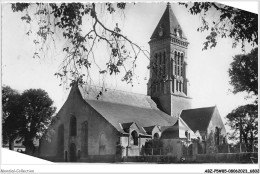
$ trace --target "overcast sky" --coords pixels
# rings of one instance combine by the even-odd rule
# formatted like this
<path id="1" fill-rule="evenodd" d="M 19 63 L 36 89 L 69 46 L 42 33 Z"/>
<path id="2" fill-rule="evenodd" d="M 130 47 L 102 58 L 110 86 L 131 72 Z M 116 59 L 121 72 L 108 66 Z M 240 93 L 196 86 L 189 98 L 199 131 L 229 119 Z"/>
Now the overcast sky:
<path id="1" fill-rule="evenodd" d="M 238 94 L 234 95 L 228 90 L 233 88 L 229 84 L 228 69 L 234 55 L 241 53 L 240 44 L 236 49 L 232 49 L 232 41 L 229 39 L 219 40 L 216 48 L 202 52 L 203 42 L 205 41 L 206 33 L 200 33 L 195 30 L 200 26 L 199 16 L 191 16 L 185 7 L 175 4 L 171 4 L 172 8 L 190 44 L 188 48 L 188 62 L 189 66 L 188 73 L 188 77 L 190 81 L 190 89 L 193 100 L 192 102 L 193 108 L 212 106 L 216 104 L 223 119 L 230 111 L 238 106 L 249 102 L 244 99 L 245 94 Z M 59 86 L 60 80 L 53 75 L 57 71 L 64 55 L 58 48 L 64 45 L 62 38 L 56 40 L 56 50 L 52 45 L 47 56 L 41 59 L 32 59 L 35 48 L 32 42 L 33 38 L 26 35 L 28 28 L 20 19 L 22 13 L 12 13 L 10 4 L 3 5 L 2 38 L 2 84 L 7 85 L 21 92 L 26 89 L 33 88 L 40 88 L 46 90 L 55 103 L 58 109 L 62 106 L 66 99 L 69 91 L 65 87 Z M 114 26 L 117 22 L 123 33 L 127 35 L 130 39 L 147 50 L 149 50 L 148 42 L 152 33 L 160 19 L 166 7 L 166 3 L 136 3 L 135 5 L 131 4 L 127 4 L 123 21 L 116 17 L 108 25 Z M 135 79 L 133 87 L 121 81 L 121 77 L 110 77 L 105 81 L 108 87 L 110 88 L 145 94 L 147 89 L 146 85 L 149 78 L 149 70 L 146 69 L 150 61 L 143 56 L 138 58 L 138 66 L 136 71 L 138 80 Z M 101 58 L 105 50 L 98 47 L 95 50 L 98 64 L 104 63 Z M 100 85 L 103 81 L 97 70 L 92 73 L 95 74 L 92 78 L 95 85 Z M 208 19 L 215 18 L 217 14 L 213 10 Z M 246 51 L 249 52 L 251 48 L 247 47 Z"/>

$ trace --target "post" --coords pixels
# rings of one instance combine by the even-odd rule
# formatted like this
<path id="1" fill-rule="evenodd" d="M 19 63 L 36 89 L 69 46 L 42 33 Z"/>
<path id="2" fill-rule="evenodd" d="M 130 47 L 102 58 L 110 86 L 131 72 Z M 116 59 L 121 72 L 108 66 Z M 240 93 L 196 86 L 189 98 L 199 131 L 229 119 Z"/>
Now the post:
<path id="1" fill-rule="evenodd" d="M 242 150 L 241 146 L 242 142 L 242 136 L 241 134 L 242 130 L 241 132 L 242 128 L 242 127 L 241 123 L 242 125 L 241 117 L 239 117 L 239 140 L 240 138 L 239 147 L 239 151 L 241 154 Z"/>
<path id="2" fill-rule="evenodd" d="M 138 145 L 139 149 L 138 147 L 139 153 L 140 156 L 141 152 L 141 138 L 139 134 L 139 136 L 138 139 L 139 137 Z"/>
<path id="3" fill-rule="evenodd" d="M 130 135 L 129 133 L 128 140 L 128 144 L 126 148 L 126 161 L 128 161 L 128 152 L 130 141 L 129 143 L 130 139 L 130 137 L 129 139 Z"/>

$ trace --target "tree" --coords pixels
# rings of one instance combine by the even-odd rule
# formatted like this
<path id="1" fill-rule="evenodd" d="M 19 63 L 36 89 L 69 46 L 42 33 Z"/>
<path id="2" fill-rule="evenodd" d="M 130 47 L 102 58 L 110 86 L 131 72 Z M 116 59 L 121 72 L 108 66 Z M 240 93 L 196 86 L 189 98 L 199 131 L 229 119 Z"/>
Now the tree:
<path id="1" fill-rule="evenodd" d="M 107 3 L 103 4 L 99 3 L 89 3 L 85 4 L 81 3 L 63 3 L 59 4 L 49 3 L 15 3 L 11 5 L 14 12 L 21 12 L 25 14 L 20 18 L 31 26 L 29 30 L 26 34 L 29 35 L 36 34 L 35 40 L 33 41 L 38 49 L 34 54 L 34 58 L 40 58 L 42 52 L 49 49 L 50 41 L 54 41 L 55 36 L 62 34 L 62 36 L 66 43 L 63 49 L 65 55 L 60 67 L 60 69 L 55 75 L 60 78 L 62 82 L 67 82 L 69 79 L 71 86 L 75 81 L 81 85 L 86 83 L 90 78 L 89 70 L 92 65 L 91 60 L 93 64 L 98 67 L 100 74 L 117 74 L 122 71 L 126 72 L 122 80 L 128 83 L 132 83 L 137 57 L 142 53 L 148 57 L 147 52 L 123 34 L 117 23 L 114 26 L 114 28 L 110 28 L 105 25 L 105 20 L 102 20 L 102 14 L 112 15 L 116 13 L 123 15 L 123 10 L 125 9 L 126 3 L 115 3 L 117 4 Z M 106 44 L 109 54 L 108 59 L 104 59 L 106 67 L 105 69 L 100 68 L 100 66 L 96 64 L 93 48 L 99 44 Z M 34 24 L 39 27 L 33 29 Z"/>
<path id="2" fill-rule="evenodd" d="M 9 149 L 12 150 L 14 149 L 14 143 L 15 139 L 19 136 L 20 125 L 19 122 L 21 118 L 21 112 L 20 97 L 21 97 L 19 93 L 15 90 L 8 86 L 3 86 L 2 89 L 2 114 L 2 122 L 3 128 L 2 126 L 3 134 L 3 144 L 7 144 L 5 143 L 9 142 Z"/>
<path id="3" fill-rule="evenodd" d="M 163 142 L 159 139 L 150 139 L 146 141 L 144 146 L 142 148 L 142 153 L 150 155 L 161 155 L 162 153 Z"/>
<path id="4" fill-rule="evenodd" d="M 242 44 L 242 51 L 245 47 L 245 42 L 249 43 L 253 46 L 258 45 L 258 15 L 253 13 L 221 4 L 213 2 L 196 2 L 192 3 L 178 3 L 183 5 L 187 8 L 189 8 L 189 12 L 193 15 L 200 15 L 202 23 L 200 27 L 196 31 L 204 32 L 210 30 L 210 34 L 206 37 L 206 41 L 204 42 L 204 46 L 202 50 L 208 49 L 208 47 L 212 48 L 216 46 L 218 38 L 225 38 L 230 37 L 233 41 L 233 47 L 236 47 L 239 42 L 243 43 Z M 219 18 L 210 22 L 207 18 L 208 12 L 213 10 L 218 14 L 219 14 Z"/>
<path id="5" fill-rule="evenodd" d="M 245 91 L 249 93 L 253 93 L 253 95 L 257 96 L 258 94 L 258 48 L 254 48 L 249 54 L 237 55 L 234 58 L 230 68 L 229 69 L 229 75 L 231 79 L 230 84 L 234 87 L 233 92 L 234 94 Z"/>
<path id="6" fill-rule="evenodd" d="M 227 123 L 234 131 L 231 135 L 230 139 L 231 139 L 235 140 L 240 139 L 240 143 L 245 143 L 246 146 L 248 151 L 252 151 L 252 149 L 255 145 L 257 147 L 258 130 L 258 110 L 257 105 L 251 104 L 247 104 L 249 105 L 241 106 L 235 109 L 230 113 L 226 116 L 228 122 Z"/>
<path id="7" fill-rule="evenodd" d="M 22 118 L 21 123 L 20 123 L 22 128 L 20 132 L 20 136 L 24 141 L 23 143 L 26 148 L 27 153 L 32 153 L 34 150 L 34 139 L 38 139 L 43 136 L 51 123 L 53 117 L 56 110 L 57 109 L 53 106 L 53 102 L 45 91 L 40 89 L 30 89 L 25 91 L 24 91 L 21 96 L 21 101 L 23 110 L 22 113 Z"/>

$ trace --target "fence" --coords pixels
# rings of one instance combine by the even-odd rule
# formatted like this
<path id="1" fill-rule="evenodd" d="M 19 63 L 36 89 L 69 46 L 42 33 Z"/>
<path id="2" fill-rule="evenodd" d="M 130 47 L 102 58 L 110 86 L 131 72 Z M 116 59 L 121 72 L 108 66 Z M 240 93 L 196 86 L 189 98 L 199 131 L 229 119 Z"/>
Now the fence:
<path id="1" fill-rule="evenodd" d="M 123 162 L 138 162 L 155 163 L 177 163 L 181 161 L 179 160 L 174 156 L 160 155 L 151 155 L 149 156 L 127 156 L 129 157 L 124 156 L 123 158 Z"/>
<path id="2" fill-rule="evenodd" d="M 164 149 L 156 148 L 148 148 L 143 150 L 143 154 L 140 154 L 140 156 L 124 156 L 123 158 L 123 162 L 139 162 L 160 163 L 258 163 L 258 153 L 249 152 L 245 153 L 222 153 L 202 154 L 197 154 L 193 156 L 184 154 L 182 157 L 178 158 L 177 156 L 173 155 L 166 155 L 165 151 L 162 150 Z"/>
<path id="3" fill-rule="evenodd" d="M 166 154 L 166 150 L 162 148 L 142 148 L 140 154 L 145 156 L 158 155 L 165 155 Z"/>
<path id="4" fill-rule="evenodd" d="M 249 152 L 247 153 L 226 153 L 208 154 L 197 154 L 195 157 L 195 161 L 199 163 L 254 163 L 258 163 L 258 153 Z"/>

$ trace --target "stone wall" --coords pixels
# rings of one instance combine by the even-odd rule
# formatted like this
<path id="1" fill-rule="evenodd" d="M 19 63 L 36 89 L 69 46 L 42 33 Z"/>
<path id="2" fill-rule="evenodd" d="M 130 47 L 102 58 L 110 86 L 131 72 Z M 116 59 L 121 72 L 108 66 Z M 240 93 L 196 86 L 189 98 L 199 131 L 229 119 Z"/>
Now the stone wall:
<path id="1" fill-rule="evenodd" d="M 116 144 L 120 142 L 119 136 L 117 130 L 89 105 L 83 100 L 79 91 L 77 87 L 73 87 L 66 102 L 58 113 L 59 119 L 53 127 L 53 130 L 50 130 L 50 137 L 49 141 L 45 140 L 41 140 L 40 151 L 40 157 L 45 158 L 52 159 L 52 161 L 62 160 L 63 162 L 67 157 L 69 162 L 70 156 L 70 147 L 71 143 L 74 143 L 76 147 L 76 152 L 77 160 L 79 160 L 87 155 L 116 155 Z M 82 127 L 82 123 L 88 121 L 88 133 L 87 154 L 81 153 L 86 149 L 82 149 L 82 134 L 83 136 Z M 76 136 L 71 137 L 69 134 L 70 124 L 70 120 L 71 116 L 76 116 L 76 128 L 77 132 Z M 64 126 L 64 144 L 59 144 L 57 140 L 58 138 L 58 127 L 63 124 Z M 62 156 L 57 156 L 57 150 L 63 146 L 64 148 L 64 152 Z"/>

